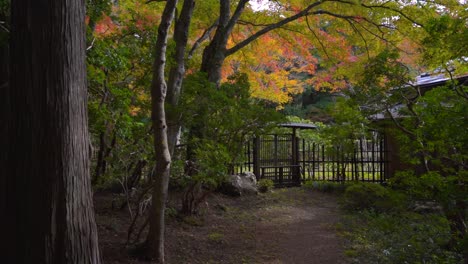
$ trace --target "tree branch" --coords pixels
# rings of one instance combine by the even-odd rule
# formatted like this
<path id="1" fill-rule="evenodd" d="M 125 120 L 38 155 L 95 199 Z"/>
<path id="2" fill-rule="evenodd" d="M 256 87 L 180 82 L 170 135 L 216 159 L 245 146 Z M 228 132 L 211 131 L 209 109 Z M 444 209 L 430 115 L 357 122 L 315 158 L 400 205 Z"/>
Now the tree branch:
<path id="1" fill-rule="evenodd" d="M 0 28 L 4 30 L 5 32 L 10 33 L 9 27 L 8 29 L 6 26 L 4 25 L 6 25 L 5 21 L 0 21 Z"/>
<path id="2" fill-rule="evenodd" d="M 226 57 L 233 54 L 261 36 L 271 31 L 289 23 L 296 20 L 309 14 L 310 10 L 320 5 L 326 1 L 318 1 L 310 5 L 303 10 L 294 15 L 272 24 L 263 28 L 244 40 L 240 42 L 233 47 L 227 50 L 226 53 Z"/>
<path id="3" fill-rule="evenodd" d="M 360 4 L 359 5 L 368 9 L 374 9 L 379 8 L 388 10 L 396 13 L 400 15 L 412 23 L 413 23 L 423 28 L 425 26 L 417 22 L 408 16 L 403 12 L 400 10 L 387 6 L 388 3 L 395 2 L 393 1 L 387 1 L 379 5 L 370 5 L 363 3 L 360 1 L 359 0 Z M 345 4 L 356 5 L 356 3 L 351 1 L 341 0 L 335 0 L 333 1 L 343 3 Z"/>
<path id="4" fill-rule="evenodd" d="M 144 3 L 147 4 L 148 4 L 152 2 L 165 2 L 168 0 L 148 0 Z"/>
<path id="5" fill-rule="evenodd" d="M 89 45 L 86 49 L 86 51 L 88 51 L 93 48 L 94 44 L 96 40 L 96 38 L 94 37 L 90 45 L 90 47 Z"/>
<path id="6" fill-rule="evenodd" d="M 366 38 L 362 35 L 361 31 L 359 31 L 355 25 L 350 21 L 348 21 L 348 22 L 353 29 L 360 37 L 363 41 L 365 46 L 367 57 L 370 61 L 370 53 L 368 44 Z"/>
<path id="7" fill-rule="evenodd" d="M 412 23 L 417 25 L 423 28 L 425 28 L 424 25 L 417 22 L 409 17 L 400 10 L 398 10 L 384 5 L 391 1 L 387 1 L 381 5 L 367 5 L 363 3 L 361 4 L 363 7 L 371 9 L 376 8 L 380 8 L 389 10 L 393 12 L 397 13 Z"/>
<path id="8" fill-rule="evenodd" d="M 453 88 L 454 91 L 461 97 L 468 100 L 468 95 L 463 88 L 467 81 L 465 79 L 464 83 L 458 84 L 460 85 L 453 84 Z M 452 73 L 448 68 L 449 67 L 444 66 L 444 68 L 449 75 L 450 79 L 452 82 L 453 83 L 454 79 L 454 77 Z M 462 88 L 459 91 L 458 87 Z"/>
<path id="9" fill-rule="evenodd" d="M 219 17 L 210 27 L 206 29 L 200 37 L 194 43 L 188 54 L 188 59 L 191 59 L 194 53 L 199 46 L 207 39 L 208 39 L 211 34 L 216 28 L 219 24 Z"/>
<path id="10" fill-rule="evenodd" d="M 337 14 L 335 13 L 323 10 L 320 10 L 313 12 L 310 14 L 319 15 L 323 14 L 343 19 L 352 25 L 354 23 L 358 24 L 362 29 L 366 31 L 373 36 L 381 40 L 399 50 L 402 50 L 393 43 L 384 38 L 385 32 L 381 29 L 382 27 L 387 28 L 389 28 L 393 30 L 394 29 L 386 25 L 380 24 L 378 24 L 364 17 L 358 17 L 354 16 Z M 377 29 L 382 35 L 382 36 L 379 35 L 368 28 L 358 21 L 358 20 L 362 20 L 366 22 Z M 354 28 L 359 32 L 355 26 L 351 26 Z M 340 2 L 342 1 L 337 1 Z"/>
<path id="11" fill-rule="evenodd" d="M 315 37 L 321 46 L 327 58 L 330 59 L 330 57 L 326 49 L 326 48 L 320 39 L 310 25 L 308 18 L 308 16 L 306 16 L 306 23 L 309 30 Z"/>
<path id="12" fill-rule="evenodd" d="M 239 19 L 242 13 L 245 8 L 246 3 L 250 2 L 248 1 L 250 0 L 240 0 L 233 15 L 232 16 L 226 26 L 226 32 L 231 32 L 233 28 Z"/>
<path id="13" fill-rule="evenodd" d="M 388 108 L 387 106 L 385 110 L 390 117 L 393 123 L 402 131 L 408 135 L 412 138 L 416 138 L 416 135 L 411 131 L 406 128 L 399 123 Z"/>
<path id="14" fill-rule="evenodd" d="M 237 23 L 237 24 L 244 25 L 249 25 L 255 27 L 266 27 L 271 25 L 273 24 L 258 24 L 251 22 L 242 20 L 238 20 Z"/>

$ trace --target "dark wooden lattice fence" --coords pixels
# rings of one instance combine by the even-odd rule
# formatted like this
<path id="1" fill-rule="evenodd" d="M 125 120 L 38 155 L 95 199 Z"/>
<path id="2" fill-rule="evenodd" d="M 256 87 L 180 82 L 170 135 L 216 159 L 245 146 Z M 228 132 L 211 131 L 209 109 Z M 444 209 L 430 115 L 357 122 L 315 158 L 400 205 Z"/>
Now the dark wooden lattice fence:
<path id="1" fill-rule="evenodd" d="M 353 141 L 345 147 L 340 145 L 325 145 L 298 138 L 293 134 L 271 135 L 265 135 L 256 138 L 246 143 L 244 149 L 244 162 L 235 166 L 236 173 L 248 171 L 254 172 L 258 179 L 272 179 L 277 186 L 290 186 L 299 185 L 307 180 L 314 180 L 335 181 L 339 182 L 350 181 L 385 182 L 388 175 L 387 170 L 388 164 L 385 135 L 372 131 L 370 138 L 364 138 Z"/>

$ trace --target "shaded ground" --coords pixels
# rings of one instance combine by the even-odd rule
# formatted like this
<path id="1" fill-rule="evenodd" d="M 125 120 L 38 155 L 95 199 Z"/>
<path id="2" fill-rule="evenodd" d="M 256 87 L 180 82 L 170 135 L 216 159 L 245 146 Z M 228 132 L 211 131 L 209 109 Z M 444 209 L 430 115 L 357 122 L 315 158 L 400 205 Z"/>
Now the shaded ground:
<path id="1" fill-rule="evenodd" d="M 339 219 L 336 198 L 330 194 L 295 188 L 277 190 L 267 194 L 254 197 L 231 198 L 220 195 L 212 195 L 201 209 L 200 216 L 181 219 L 174 217 L 168 218 L 166 254 L 169 263 L 292 263 L 344 263 L 340 238 L 336 234 L 334 227 Z M 130 220 L 128 210 L 112 210 L 112 198 L 108 195 L 101 196 L 97 195 L 96 200 L 97 219 L 99 231 L 101 248 L 106 263 L 146 263 L 129 257 L 125 247 L 126 235 Z"/>

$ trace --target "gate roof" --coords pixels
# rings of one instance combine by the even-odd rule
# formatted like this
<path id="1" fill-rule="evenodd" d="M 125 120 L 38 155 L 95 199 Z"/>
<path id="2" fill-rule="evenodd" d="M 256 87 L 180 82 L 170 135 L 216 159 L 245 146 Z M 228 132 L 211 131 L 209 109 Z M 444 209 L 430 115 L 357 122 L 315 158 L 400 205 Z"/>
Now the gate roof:
<path id="1" fill-rule="evenodd" d="M 317 126 L 313 124 L 303 123 L 283 123 L 278 125 L 281 127 L 291 128 L 298 129 L 315 129 L 319 128 Z"/>

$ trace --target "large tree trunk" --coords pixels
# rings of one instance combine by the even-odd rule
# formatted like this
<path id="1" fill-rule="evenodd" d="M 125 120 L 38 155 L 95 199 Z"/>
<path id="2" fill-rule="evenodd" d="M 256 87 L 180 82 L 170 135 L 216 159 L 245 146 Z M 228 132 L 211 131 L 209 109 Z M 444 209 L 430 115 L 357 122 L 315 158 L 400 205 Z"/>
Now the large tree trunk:
<path id="1" fill-rule="evenodd" d="M 167 85 L 165 79 L 165 71 L 166 53 L 168 33 L 170 26 L 174 18 L 175 10 L 178 0 L 168 0 L 165 7 L 158 30 L 158 34 L 157 41 L 155 45 L 155 59 L 153 67 L 153 78 L 151 86 L 152 106 L 152 117 L 154 132 L 154 144 L 156 160 L 156 164 L 155 177 L 153 186 L 151 212 L 150 213 L 150 227 L 145 246 L 146 252 L 146 256 L 161 263 L 165 263 L 164 249 L 165 213 L 165 204 L 168 192 L 168 187 L 171 159 L 167 137 L 167 128 L 165 110 L 164 106 L 167 89 Z"/>
<path id="2" fill-rule="evenodd" d="M 248 0 L 241 0 L 238 2 L 235 10 L 231 16 L 231 0 L 220 0 L 220 14 L 215 33 L 209 44 L 203 51 L 202 62 L 199 70 L 206 73 L 209 81 L 219 85 L 221 80 L 221 69 L 227 55 L 227 44 L 231 33 L 240 16 L 245 8 Z M 195 150 L 192 145 L 188 144 L 186 155 L 186 159 L 191 161 L 185 171 L 190 174 L 195 171 L 189 166 L 196 166 Z M 189 136 L 189 142 L 195 138 L 203 138 L 202 130 L 205 124 L 201 123 L 190 127 Z"/>
<path id="3" fill-rule="evenodd" d="M 10 99 L 6 111 L 6 131 L 7 144 L 2 146 L 3 157 L 0 166 L 6 170 L 1 175 L 6 178 L 6 210 L 0 214 L 8 220 L 3 233 L 10 246 L 6 250 L 6 256 L 2 257 L 2 263 L 101 263 L 98 247 L 97 230 L 95 225 L 89 169 L 89 140 L 87 126 L 87 104 L 85 54 L 85 4 L 83 0 L 72 1 L 62 0 L 12 0 L 11 38 L 10 83 L 6 96 Z"/>
<path id="4" fill-rule="evenodd" d="M 221 69 L 227 55 L 227 46 L 228 40 L 233 29 L 243 11 L 248 0 L 240 0 L 234 12 L 231 17 L 230 1 L 226 0 L 222 0 L 220 3 L 220 14 L 218 26 L 214 35 L 208 46 L 204 49 L 203 53 L 202 62 L 200 70 L 208 74 L 208 80 L 217 84 L 219 84 L 221 77 Z"/>
<path id="5" fill-rule="evenodd" d="M 221 78 L 221 69 L 226 57 L 226 50 L 227 40 L 228 34 L 224 34 L 220 37 L 215 37 L 210 43 L 203 51 L 202 62 L 200 69 L 201 72 L 207 73 L 209 81 L 215 83 L 219 85 Z M 218 39 L 222 37 L 227 37 L 225 42 L 224 39 Z"/>
<path id="6" fill-rule="evenodd" d="M 9 47 L 7 39 L 3 39 L 3 36 L 8 36 L 9 20 L 9 14 L 4 13 L 0 9 L 0 22 L 5 22 L 4 27 L 6 29 L 0 28 L 0 63 L 0 73 L 0 149 L 4 150 L 8 141 L 6 134 L 6 113 L 8 102 L 7 90 L 9 78 Z M 6 178 L 7 176 L 3 166 L 1 166 L 5 163 L 1 162 L 6 158 L 6 151 L 0 151 L 0 212 L 6 212 Z M 0 226 L 7 226 L 4 222 L 6 220 L 2 217 L 0 221 Z M 0 247 L 5 248 L 5 246 L 1 242 Z"/>

